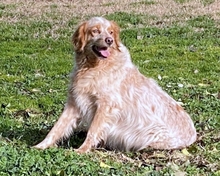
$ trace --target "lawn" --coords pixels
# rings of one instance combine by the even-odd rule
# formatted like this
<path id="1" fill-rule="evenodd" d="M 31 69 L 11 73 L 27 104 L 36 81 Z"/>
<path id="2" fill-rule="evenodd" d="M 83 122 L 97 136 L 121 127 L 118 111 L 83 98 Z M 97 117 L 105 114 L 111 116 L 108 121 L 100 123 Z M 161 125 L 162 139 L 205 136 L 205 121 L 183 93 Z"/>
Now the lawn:
<path id="1" fill-rule="evenodd" d="M 92 3 L 88 1 L 42 1 L 6 0 L 0 2 L 0 140 L 0 176 L 41 175 L 56 176 L 79 175 L 135 175 L 139 176 L 146 175 L 220 175 L 220 62 L 220 2 L 216 0 L 166 0 L 118 0 L 100 1 L 96 0 Z M 198 139 L 194 144 L 184 150 L 159 150 L 147 149 L 143 151 L 126 153 L 98 149 L 88 154 L 77 155 L 73 149 L 79 147 L 85 137 L 85 133 L 75 133 L 70 139 L 62 141 L 58 148 L 53 148 L 42 151 L 30 148 L 43 139 L 56 121 L 63 109 L 66 99 L 67 88 L 69 81 L 69 75 L 73 67 L 73 59 L 74 55 L 71 42 L 71 37 L 78 24 L 94 15 L 102 16 L 115 21 L 121 26 L 121 40 L 129 49 L 134 63 L 144 75 L 154 78 L 162 88 L 183 105 L 187 112 L 191 115 L 198 133 Z"/>

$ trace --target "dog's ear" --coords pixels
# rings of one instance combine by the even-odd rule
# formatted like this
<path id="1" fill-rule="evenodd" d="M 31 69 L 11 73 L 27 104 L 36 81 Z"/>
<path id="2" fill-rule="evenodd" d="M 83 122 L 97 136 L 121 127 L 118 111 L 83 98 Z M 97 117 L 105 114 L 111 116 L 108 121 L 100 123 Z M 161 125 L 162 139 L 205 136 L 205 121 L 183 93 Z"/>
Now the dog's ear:
<path id="1" fill-rule="evenodd" d="M 119 51 L 120 41 L 120 28 L 116 22 L 112 21 L 111 20 L 111 24 L 114 32 L 113 31 L 113 35 L 116 45 L 116 46 Z"/>
<path id="2" fill-rule="evenodd" d="M 86 43 L 86 32 L 87 22 L 85 22 L 81 24 L 78 28 L 73 35 L 72 40 L 74 47 L 75 51 L 79 52 L 83 51 L 84 48 Z"/>

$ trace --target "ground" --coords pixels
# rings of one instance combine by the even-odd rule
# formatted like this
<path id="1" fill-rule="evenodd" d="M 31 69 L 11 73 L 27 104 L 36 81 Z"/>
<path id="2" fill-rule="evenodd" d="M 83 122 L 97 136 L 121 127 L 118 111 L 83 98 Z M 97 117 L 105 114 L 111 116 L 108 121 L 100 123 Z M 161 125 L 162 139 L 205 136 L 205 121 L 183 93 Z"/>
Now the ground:
<path id="1" fill-rule="evenodd" d="M 220 111 L 220 84 L 219 80 L 220 74 L 220 1 L 216 0 L 102 0 L 85 1 L 55 0 L 34 1 L 15 0 L 0 1 L 0 99 L 1 106 L 0 113 L 0 175 L 146 175 L 220 175 Z M 85 138 L 85 133 L 74 134 L 70 139 L 62 141 L 59 147 L 40 151 L 30 147 L 43 139 L 58 118 L 65 104 L 67 87 L 69 82 L 69 74 L 73 66 L 73 53 L 71 41 L 71 36 L 78 25 L 93 16 L 103 16 L 118 23 L 121 28 L 121 39 L 130 51 L 133 61 L 144 75 L 154 78 L 169 94 L 179 101 L 191 116 L 198 132 L 198 138 L 195 144 L 182 150 L 158 150 L 148 149 L 138 152 L 119 152 L 102 149 L 96 150 L 89 154 L 83 155 L 77 155 L 73 149 L 79 146 Z"/>

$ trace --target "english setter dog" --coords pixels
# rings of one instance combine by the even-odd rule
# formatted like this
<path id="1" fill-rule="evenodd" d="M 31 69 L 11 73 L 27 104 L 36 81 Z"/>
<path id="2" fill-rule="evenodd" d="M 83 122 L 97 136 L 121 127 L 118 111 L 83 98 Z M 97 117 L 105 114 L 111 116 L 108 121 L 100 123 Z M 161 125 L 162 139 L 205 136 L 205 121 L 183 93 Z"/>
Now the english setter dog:
<path id="1" fill-rule="evenodd" d="M 73 35 L 72 39 L 75 51 L 75 62 L 73 71 L 71 75 L 67 101 L 64 110 L 56 123 L 44 140 L 35 146 L 35 148 L 44 149 L 55 145 L 60 139 L 69 137 L 71 133 L 77 130 L 87 130 L 87 135 L 85 141 L 76 151 L 80 153 L 88 152 L 92 149 L 102 145 L 112 150 L 129 151 L 137 151 L 149 147 L 157 149 L 178 149 L 186 147 L 192 144 L 196 139 L 196 131 L 193 123 L 190 117 L 179 104 L 164 91 L 161 88 L 155 81 L 142 75 L 132 62 L 128 49 L 121 43 L 119 36 L 120 30 L 117 24 L 102 17 L 94 17 L 89 20 L 81 24 Z"/>

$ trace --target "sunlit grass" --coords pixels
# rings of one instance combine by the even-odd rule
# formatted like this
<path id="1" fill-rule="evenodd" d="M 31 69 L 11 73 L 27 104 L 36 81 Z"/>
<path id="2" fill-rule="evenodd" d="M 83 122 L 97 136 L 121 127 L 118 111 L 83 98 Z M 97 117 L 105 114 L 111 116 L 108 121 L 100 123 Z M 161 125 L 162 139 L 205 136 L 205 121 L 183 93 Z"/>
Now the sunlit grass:
<path id="1" fill-rule="evenodd" d="M 27 21 L 10 22 L 2 21 L 0 28 L 0 98 L 1 102 L 0 117 L 0 175 L 148 175 L 171 175 L 177 173 L 191 175 L 206 175 L 212 173 L 217 176 L 220 170 L 219 163 L 219 152 L 220 148 L 219 141 L 220 115 L 219 111 L 220 105 L 219 79 L 220 75 L 220 45 L 219 38 L 220 34 L 217 22 L 206 16 L 193 17 L 180 25 L 176 23 L 169 26 L 158 27 L 147 25 L 148 18 L 153 18 L 152 16 L 121 12 L 105 15 L 111 20 L 115 20 L 122 27 L 121 38 L 122 42 L 129 48 L 133 61 L 144 75 L 154 78 L 166 91 L 178 101 L 182 102 L 185 109 L 192 117 L 198 132 L 198 141 L 186 150 L 165 151 L 149 150 L 133 153 L 123 153 L 111 151 L 99 150 L 87 155 L 78 155 L 74 152 L 72 147 L 78 147 L 82 142 L 86 134 L 77 134 L 69 140 L 61 142 L 60 148 L 38 151 L 30 147 L 43 139 L 55 122 L 62 110 L 66 99 L 67 88 L 69 81 L 69 74 L 73 66 L 73 52 L 71 42 L 71 36 L 80 18 L 73 18 L 62 24 L 57 24 L 53 21 L 44 18 Z M 15 9 L 16 5 L 0 5 L 0 16 L 11 16 L 7 12 L 6 8 Z M 56 9 L 57 5 L 52 5 L 51 9 Z M 56 19 L 56 15 L 51 13 L 55 16 L 49 17 Z M 140 1 L 146 3 L 151 1 Z"/>

